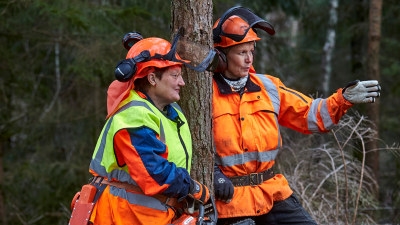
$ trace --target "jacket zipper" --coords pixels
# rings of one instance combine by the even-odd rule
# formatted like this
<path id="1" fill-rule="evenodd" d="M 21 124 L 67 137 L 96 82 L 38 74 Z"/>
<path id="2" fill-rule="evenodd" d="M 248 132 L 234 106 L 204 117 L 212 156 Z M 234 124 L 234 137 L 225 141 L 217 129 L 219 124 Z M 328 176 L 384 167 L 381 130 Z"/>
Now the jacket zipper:
<path id="1" fill-rule="evenodd" d="M 181 143 L 184 149 L 184 150 L 186 157 L 186 170 L 188 170 L 189 156 L 187 149 L 183 140 L 180 132 L 180 127 L 185 123 L 178 117 L 177 119 L 177 123 L 178 135 Z"/>

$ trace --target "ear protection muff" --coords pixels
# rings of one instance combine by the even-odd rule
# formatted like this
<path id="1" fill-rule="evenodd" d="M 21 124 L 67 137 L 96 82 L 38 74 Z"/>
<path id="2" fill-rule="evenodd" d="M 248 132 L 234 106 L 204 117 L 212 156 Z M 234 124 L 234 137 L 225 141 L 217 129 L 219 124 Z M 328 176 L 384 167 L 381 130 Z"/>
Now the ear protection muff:
<path id="1" fill-rule="evenodd" d="M 140 62 L 144 62 L 150 60 L 151 58 L 150 52 L 148 50 L 144 50 L 146 51 L 143 51 L 138 55 L 133 58 L 126 59 L 119 62 L 116 67 L 114 73 L 117 80 L 121 82 L 126 82 L 130 80 L 133 76 L 135 73 L 137 69 L 136 63 Z"/>
<path id="2" fill-rule="evenodd" d="M 224 72 L 227 68 L 227 61 L 225 53 L 223 51 L 217 50 L 218 59 L 218 63 L 216 69 L 213 71 L 216 73 L 220 73 Z"/>
<path id="3" fill-rule="evenodd" d="M 215 48 L 212 50 L 216 53 L 215 54 L 212 61 L 209 65 L 206 70 L 212 72 L 217 73 L 221 73 L 225 71 L 227 67 L 227 62 L 225 53 L 220 50 L 216 48 Z"/>

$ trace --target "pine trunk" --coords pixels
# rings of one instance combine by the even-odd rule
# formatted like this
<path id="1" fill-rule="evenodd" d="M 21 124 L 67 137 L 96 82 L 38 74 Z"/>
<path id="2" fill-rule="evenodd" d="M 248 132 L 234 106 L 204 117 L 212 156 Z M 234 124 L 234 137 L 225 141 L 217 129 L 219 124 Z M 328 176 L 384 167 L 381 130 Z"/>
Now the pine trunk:
<path id="1" fill-rule="evenodd" d="M 382 0 L 371 0 L 370 3 L 369 22 L 368 45 L 368 59 L 367 68 L 368 78 L 375 80 L 380 80 L 379 61 L 379 53 L 381 34 L 381 18 Z M 376 126 L 376 135 L 367 145 L 367 151 L 370 151 L 366 156 L 366 163 L 369 167 L 373 169 L 375 176 L 376 180 L 380 179 L 379 178 L 379 153 L 378 148 L 379 126 L 379 100 L 373 104 L 369 105 L 368 115 L 369 119 L 373 121 Z"/>
<path id="2" fill-rule="evenodd" d="M 189 69 L 184 69 L 183 76 L 186 84 L 181 91 L 181 99 L 179 103 L 183 110 L 188 121 L 191 131 L 193 143 L 193 161 L 191 175 L 193 178 L 202 182 L 210 188 L 212 188 L 212 176 L 214 159 L 213 155 L 212 126 L 211 108 L 212 86 L 211 74 L 208 72 L 203 72 L 199 73 Z M 193 63 L 202 61 L 209 51 L 212 45 L 212 13 L 213 9 L 211 0 L 174 0 L 172 3 L 172 32 L 175 33 L 182 27 L 184 31 L 178 51 L 181 57 L 189 60 Z"/>

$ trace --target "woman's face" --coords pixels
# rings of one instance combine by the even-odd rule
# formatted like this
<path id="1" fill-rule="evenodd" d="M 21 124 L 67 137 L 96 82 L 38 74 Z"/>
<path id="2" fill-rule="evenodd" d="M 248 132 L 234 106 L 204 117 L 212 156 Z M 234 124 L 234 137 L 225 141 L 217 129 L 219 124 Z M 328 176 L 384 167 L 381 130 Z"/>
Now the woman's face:
<path id="1" fill-rule="evenodd" d="M 185 86 L 185 83 L 182 77 L 181 70 L 181 66 L 174 66 L 168 68 L 160 78 L 156 77 L 153 73 L 149 75 L 149 80 L 152 85 L 152 88 L 150 88 L 150 96 L 155 104 L 157 108 L 161 110 L 167 105 L 180 100 L 180 95 L 179 95 L 181 87 Z"/>
<path id="2" fill-rule="evenodd" d="M 224 74 L 227 78 L 232 79 L 238 79 L 247 76 L 253 62 L 254 44 L 254 42 L 249 42 L 237 45 L 236 45 L 229 48 L 226 54 L 227 62 L 227 68 Z"/>

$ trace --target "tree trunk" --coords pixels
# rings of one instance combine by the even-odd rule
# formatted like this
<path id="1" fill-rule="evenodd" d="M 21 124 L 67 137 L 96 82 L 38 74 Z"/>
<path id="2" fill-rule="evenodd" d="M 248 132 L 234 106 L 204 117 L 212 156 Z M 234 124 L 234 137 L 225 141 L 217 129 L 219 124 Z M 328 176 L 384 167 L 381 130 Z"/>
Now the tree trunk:
<path id="1" fill-rule="evenodd" d="M 212 86 L 211 74 L 208 72 L 199 73 L 188 69 L 184 69 L 184 79 L 186 84 L 181 92 L 181 99 L 179 103 L 183 110 L 190 126 L 193 143 L 193 160 L 191 176 L 203 183 L 212 189 L 212 176 L 214 160 L 213 153 L 212 125 L 211 108 Z M 184 33 L 180 40 L 179 51 L 180 56 L 193 62 L 201 62 L 207 54 L 212 45 L 212 13 L 213 9 L 211 0 L 174 0 L 172 3 L 172 23 L 173 33 L 176 33 L 179 28 L 184 27 Z"/>
<path id="2" fill-rule="evenodd" d="M 338 0 L 330 0 L 329 25 L 326 38 L 325 44 L 323 49 L 324 53 L 322 61 L 322 67 L 324 71 L 323 82 L 323 90 L 324 96 L 329 96 L 329 88 L 330 84 L 332 67 L 331 62 L 332 57 L 335 44 L 336 31 L 335 29 L 337 22 L 338 18 L 337 17 Z"/>
<path id="3" fill-rule="evenodd" d="M 379 63 L 379 53 L 381 34 L 381 18 L 382 0 L 370 0 L 369 22 L 368 43 L 367 73 L 369 79 L 380 80 Z M 379 153 L 378 148 L 379 126 L 379 100 L 373 104 L 369 105 L 368 116 L 371 121 L 376 125 L 376 135 L 367 145 L 367 149 L 369 152 L 366 156 L 366 163 L 369 167 L 373 169 L 375 176 L 376 180 L 380 179 L 379 178 Z"/>

